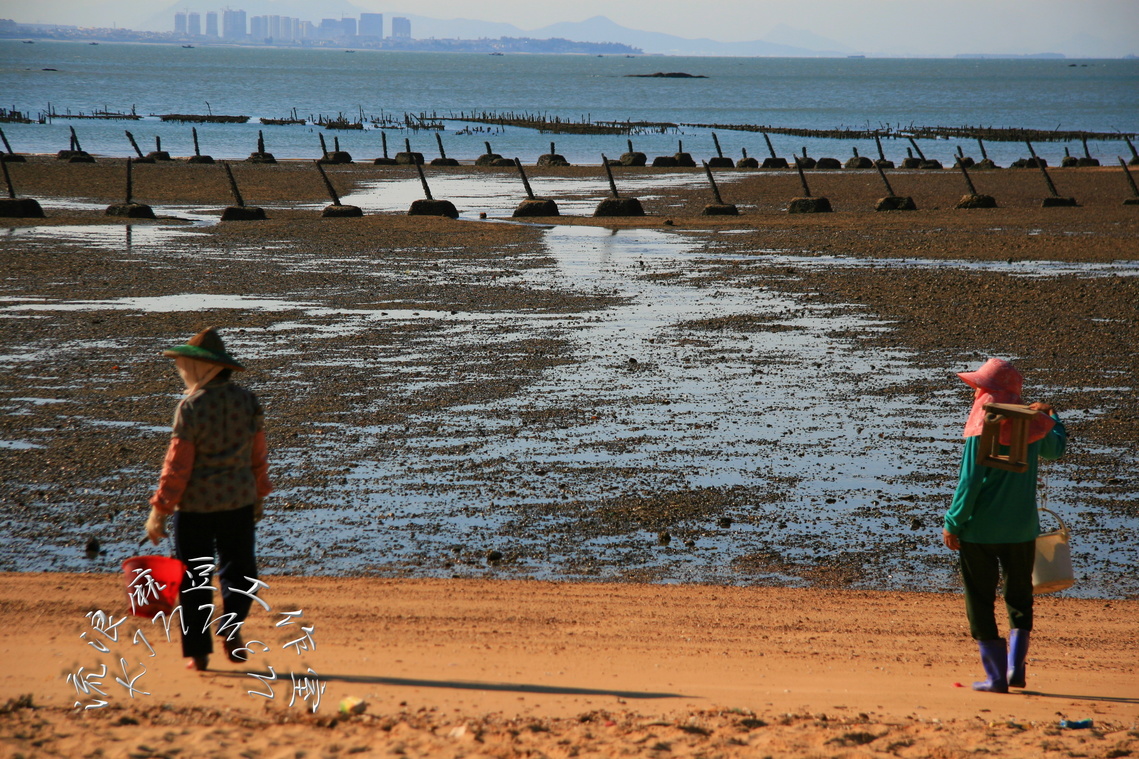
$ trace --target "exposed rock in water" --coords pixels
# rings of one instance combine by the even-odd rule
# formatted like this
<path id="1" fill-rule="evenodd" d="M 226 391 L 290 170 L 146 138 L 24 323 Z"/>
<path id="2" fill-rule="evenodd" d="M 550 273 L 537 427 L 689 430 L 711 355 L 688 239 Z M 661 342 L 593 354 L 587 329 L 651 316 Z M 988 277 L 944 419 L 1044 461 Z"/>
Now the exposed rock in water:
<path id="1" fill-rule="evenodd" d="M 681 72 L 656 72 L 652 74 L 629 74 L 624 76 L 634 78 L 671 78 L 686 79 L 691 78 L 696 79 L 709 78 L 704 75 L 697 75 Z"/>

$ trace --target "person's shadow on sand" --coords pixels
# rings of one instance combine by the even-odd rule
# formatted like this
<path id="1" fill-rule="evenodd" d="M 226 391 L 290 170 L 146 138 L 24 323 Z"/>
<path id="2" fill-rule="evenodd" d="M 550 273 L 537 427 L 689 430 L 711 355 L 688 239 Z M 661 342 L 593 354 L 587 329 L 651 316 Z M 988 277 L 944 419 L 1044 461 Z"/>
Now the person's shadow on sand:
<path id="1" fill-rule="evenodd" d="M 1020 691 L 1021 695 L 1035 697 L 1059 699 L 1067 699 L 1081 701 L 1103 702 L 1129 704 L 1139 705 L 1139 697 L 1121 697 L 1086 695 L 1080 695 L 1051 693 L 1028 690 Z"/>
<path id="2" fill-rule="evenodd" d="M 318 677 L 321 682 L 340 682 L 408 687 L 442 688 L 449 689 L 524 693 L 548 695 L 609 696 L 626 699 L 644 700 L 674 698 L 695 698 L 677 693 L 631 691 L 552 686 L 522 683 L 493 683 L 474 681 L 432 680 L 376 676 L 323 674 Z M 243 670 L 239 671 L 213 671 L 208 674 L 220 677 L 238 677 L 245 678 L 252 675 L 273 680 L 273 673 L 266 671 Z"/>

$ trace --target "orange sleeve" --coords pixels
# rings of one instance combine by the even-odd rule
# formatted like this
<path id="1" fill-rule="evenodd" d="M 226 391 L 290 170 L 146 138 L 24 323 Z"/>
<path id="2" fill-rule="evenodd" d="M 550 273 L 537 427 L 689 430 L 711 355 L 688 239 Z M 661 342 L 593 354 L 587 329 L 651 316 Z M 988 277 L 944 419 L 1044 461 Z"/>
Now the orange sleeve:
<path id="1" fill-rule="evenodd" d="M 150 500 L 151 506 L 161 513 L 168 514 L 172 513 L 178 505 L 191 477 L 195 458 L 195 447 L 192 442 L 178 437 L 172 437 L 165 458 L 157 489 Z"/>
<path id="2" fill-rule="evenodd" d="M 265 498 L 273 489 L 268 477 L 268 461 L 267 446 L 264 429 L 256 431 L 253 441 L 251 467 L 255 477 L 257 494 L 258 498 Z"/>

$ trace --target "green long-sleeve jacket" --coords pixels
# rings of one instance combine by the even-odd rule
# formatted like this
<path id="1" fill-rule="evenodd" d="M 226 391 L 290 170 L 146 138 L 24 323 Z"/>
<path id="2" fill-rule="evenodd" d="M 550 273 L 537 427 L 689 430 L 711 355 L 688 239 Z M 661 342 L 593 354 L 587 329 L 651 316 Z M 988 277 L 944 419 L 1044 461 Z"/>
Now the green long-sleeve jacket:
<path id="1" fill-rule="evenodd" d="M 1066 450 L 1067 435 L 1063 424 L 1053 415 L 1056 424 L 1044 438 L 1028 446 L 1028 470 L 1022 474 L 980 465 L 976 460 L 980 436 L 966 438 L 961 464 L 958 486 L 944 520 L 944 529 L 969 543 L 1015 543 L 1033 540 L 1040 534 L 1036 499 L 1038 459 L 1055 460 L 1060 458 Z M 1001 453 L 1007 453 L 1007 446 L 1001 446 Z"/>

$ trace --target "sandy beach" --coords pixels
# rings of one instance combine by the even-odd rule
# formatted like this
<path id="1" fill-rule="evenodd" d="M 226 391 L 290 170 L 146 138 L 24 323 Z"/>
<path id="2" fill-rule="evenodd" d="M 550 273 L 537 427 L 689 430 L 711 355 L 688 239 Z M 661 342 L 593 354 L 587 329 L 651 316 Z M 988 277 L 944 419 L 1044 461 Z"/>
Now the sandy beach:
<path id="1" fill-rule="evenodd" d="M 874 172 L 809 173 L 812 192 L 832 199 L 833 214 L 788 215 L 785 208 L 802 190 L 791 172 L 725 172 L 720 189 L 741 217 L 704 217 L 707 187 L 671 181 L 646 191 L 644 219 L 562 218 L 559 225 L 701 235 L 702 254 L 683 270 L 646 270 L 644 281 L 786 296 L 814 318 L 859 316 L 889 329 L 849 328 L 832 352 L 907 350 L 907 365 L 928 372 L 850 395 L 836 424 L 853 432 L 878 407 L 905 446 L 935 462 L 957 439 L 907 427 L 907 417 L 959 401 L 946 392 L 946 375 L 990 355 L 1010 355 L 1063 413 L 1074 441 L 1063 474 L 1085 541 L 1111 547 L 1086 567 L 1100 598 L 1041 598 L 1025 694 L 976 694 L 968 687 L 981 673 L 947 555 L 935 545 L 956 461 L 901 476 L 890 496 L 834 531 L 810 530 L 828 504 L 796 498 L 796 481 L 773 474 L 762 487 L 680 487 L 658 470 L 605 464 L 635 442 L 606 441 L 588 472 L 479 458 L 450 415 L 478 406 L 479 435 L 502 442 L 634 416 L 628 409 L 674 402 L 662 389 L 636 407 L 612 399 L 503 410 L 520 392 L 579 360 L 570 353 L 576 328 L 628 299 L 612 290 L 537 286 L 525 277 L 551 266 L 540 227 L 381 213 L 358 219 L 319 219 L 326 198 L 318 176 L 308 165 L 234 166 L 247 202 L 269 207 L 268 222 L 217 225 L 165 219 L 194 235 L 165 252 L 152 222 L 131 225 L 103 216 L 101 205 L 122 200 L 122 159 L 82 166 L 38 156 L 9 168 L 18 193 L 45 201 L 47 220 L 2 219 L 3 299 L 13 305 L 208 295 L 319 302 L 285 331 L 280 312 L 238 305 L 191 313 L 141 308 L 7 312 L 0 342 L 0 441 L 0 498 L 10 540 L 1 565 L 0 612 L 6 625 L 0 735 L 9 756 L 680 756 L 1125 757 L 1139 753 L 1139 591 L 1132 520 L 1139 515 L 1134 381 L 1137 371 L 1139 208 L 1121 204 L 1129 192 L 1119 168 L 1050 170 L 1077 208 L 1040 208 L 1047 191 L 1035 169 L 974 173 L 978 190 L 997 197 L 999 209 L 958 211 L 962 180 L 955 172 L 892 172 L 894 190 L 914 198 L 918 212 L 874 213 L 882 182 Z M 162 458 L 174 387 L 157 351 L 219 321 L 240 351 L 262 346 L 254 382 L 268 410 L 277 498 L 270 500 L 261 550 L 271 612 L 256 608 L 246 632 L 272 648 L 246 669 L 214 657 L 210 673 L 188 673 L 160 628 L 128 619 L 105 653 L 91 647 L 88 612 L 125 613 L 118 562 L 140 549 L 142 505 Z M 437 458 L 418 469 L 422 492 L 452 489 L 491 504 L 537 503 L 501 529 L 454 535 L 424 514 L 350 513 L 369 493 L 356 483 L 361 461 L 410 460 L 429 447 Z M 220 168 L 177 164 L 136 167 L 134 199 L 166 208 L 218 211 L 230 201 Z M 693 321 L 672 345 L 707 363 L 729 357 L 778 382 L 779 359 L 729 352 L 712 338 L 791 329 L 760 315 Z M 448 325 L 409 320 L 391 328 L 343 330 L 343 311 L 415 310 L 473 318 L 525 314 L 529 332 L 479 331 L 462 345 L 445 343 Z M 356 164 L 328 170 L 344 196 L 376 180 L 417 181 L 408 168 Z M 84 710 L 67 675 L 104 665 L 108 707 Z M 771 456 L 866 456 L 861 448 L 788 441 Z M 302 609 L 316 647 L 296 652 L 275 614 Z M 605 193 L 599 167 L 527 169 L 533 182 L 592 178 Z M 1008 273 L 1025 264 L 1098 266 L 1096 277 L 1074 270 L 1036 277 Z M 343 516 L 345 541 L 322 541 L 321 508 Z M 850 367 L 828 360 L 819 381 L 858 388 Z M 713 581 L 673 584 L 672 568 L 691 560 Z M 314 713 L 293 683 L 310 670 L 322 701 Z M 271 665 L 277 674 L 273 699 L 248 694 L 255 687 Z M 431 174 L 493 180 L 493 171 L 460 166 Z M 634 371 L 624 356 L 596 361 L 618 378 Z M 582 484 L 607 479 L 629 485 L 586 497 Z M 651 185 L 654 170 L 624 170 L 617 179 Z M 338 715 L 347 696 L 365 700 L 363 714 Z M 84 544 L 93 535 L 105 549 L 84 565 Z M 423 363 L 437 344 L 448 345 L 444 364 Z M 733 536 L 751 546 L 721 561 Z M 641 356 L 637 371 L 654 371 L 661 358 Z M 114 679 L 138 676 L 136 698 Z M 1061 729 L 1061 720 L 1088 720 L 1092 728 Z M 893 266 L 911 258 L 953 265 Z M 839 255 L 852 265 L 811 266 Z M 355 573 L 329 568 L 363 560 Z M 155 652 L 133 639 L 138 626 Z M 874 540 L 847 540 L 871 528 Z"/>
<path id="2" fill-rule="evenodd" d="M 1012 757 L 1069 756 L 1124 757 L 1139 749 L 1135 602 L 1041 599 L 1026 691 L 1008 695 L 974 693 L 968 686 L 979 670 L 958 597 L 937 594 L 652 585 L 267 577 L 261 594 L 271 610 L 254 609 L 244 634 L 272 649 L 239 666 L 213 656 L 211 671 L 199 674 L 183 670 L 176 643 L 166 643 L 161 625 L 131 618 L 120 626 L 117 644 L 100 637 L 84 614 L 100 608 L 118 619 L 125 607 L 117 575 L 5 574 L 0 591 L 6 625 L 4 694 L 30 694 L 35 708 L 6 708 L 0 722 L 6 755 L 45 756 L 439 756 L 566 756 L 585 755 L 965 757 L 979 753 Z M 93 704 L 98 694 L 77 694 L 66 675 L 98 669 L 108 664 L 106 708 L 73 710 L 72 703 Z M 299 610 L 310 630 L 308 650 L 289 643 L 305 635 L 294 626 L 274 627 L 287 611 Z M 362 715 L 341 715 L 336 708 L 348 696 L 365 700 Z M 295 687 L 289 676 L 315 677 L 321 694 Z M 1061 729 L 1060 720 L 1089 720 L 1090 729 Z M 94 638 L 107 642 L 107 654 L 87 645 Z M 116 676 L 143 692 L 131 698 Z M 141 629 L 154 654 L 134 635 Z"/>

